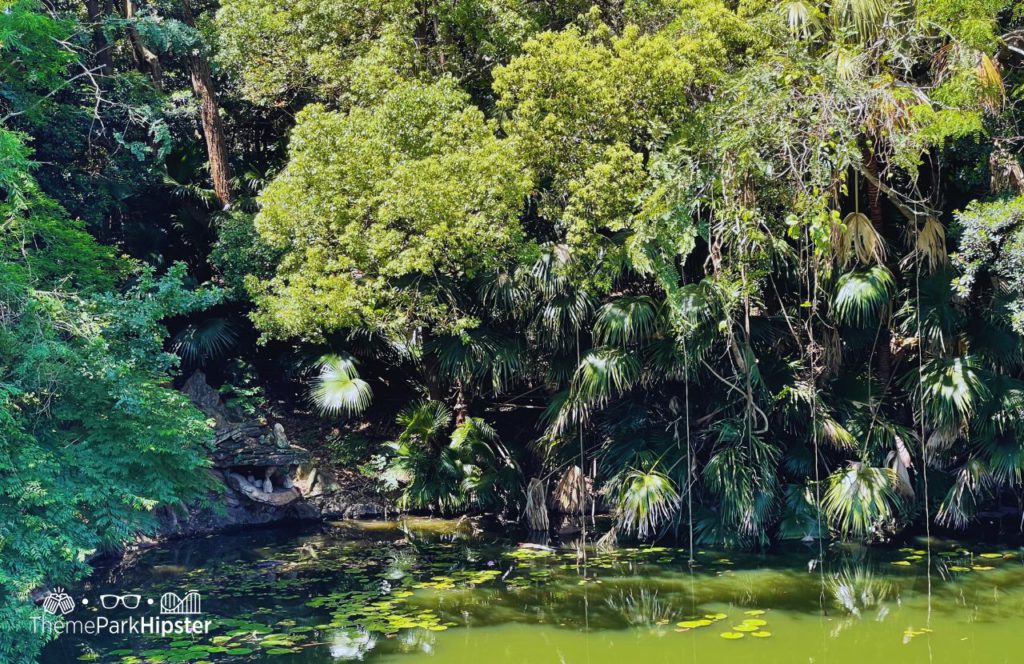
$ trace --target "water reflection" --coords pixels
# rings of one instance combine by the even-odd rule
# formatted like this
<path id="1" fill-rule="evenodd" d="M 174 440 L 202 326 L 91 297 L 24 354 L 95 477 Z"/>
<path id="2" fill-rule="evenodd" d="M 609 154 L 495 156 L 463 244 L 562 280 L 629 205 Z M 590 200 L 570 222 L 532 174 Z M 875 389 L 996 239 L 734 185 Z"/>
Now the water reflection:
<path id="1" fill-rule="evenodd" d="M 340 660 L 351 660 L 362 661 L 367 654 L 376 646 L 376 640 L 366 628 L 356 628 L 347 630 L 338 630 L 333 633 L 329 645 L 329 651 L 332 658 Z"/>
<path id="2" fill-rule="evenodd" d="M 899 548 L 830 547 L 819 567 L 817 546 L 798 546 L 769 555 L 698 551 L 691 569 L 688 549 L 661 546 L 582 551 L 582 540 L 527 547 L 471 522 L 422 520 L 388 524 L 334 524 L 324 531 L 250 533 L 186 542 L 144 553 L 135 560 L 99 574 L 80 594 L 130 590 L 148 597 L 184 587 L 200 589 L 216 632 L 198 640 L 131 636 L 67 637 L 47 650 L 53 662 L 71 662 L 93 650 L 101 664 L 140 664 L 144 662 L 275 662 L 311 664 L 335 661 L 414 662 L 422 656 L 445 662 L 483 661 L 533 662 L 560 654 L 568 662 L 677 661 L 681 651 L 694 661 L 779 662 L 807 661 L 852 662 L 878 657 L 901 662 L 924 641 L 920 661 L 929 661 L 934 640 L 943 656 L 957 654 L 957 664 L 1008 661 L 994 645 L 1019 638 L 1017 622 L 1024 613 L 1024 568 L 1019 549 L 944 545 L 935 553 L 934 622 L 928 616 L 927 551 L 911 546 Z"/>

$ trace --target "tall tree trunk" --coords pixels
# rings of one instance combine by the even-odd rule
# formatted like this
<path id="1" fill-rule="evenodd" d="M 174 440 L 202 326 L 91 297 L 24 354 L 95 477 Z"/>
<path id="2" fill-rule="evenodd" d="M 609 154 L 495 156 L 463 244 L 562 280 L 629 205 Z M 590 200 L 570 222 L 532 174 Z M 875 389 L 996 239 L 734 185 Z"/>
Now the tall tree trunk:
<path id="1" fill-rule="evenodd" d="M 886 225 L 882 203 L 881 193 L 875 182 L 880 175 L 876 153 L 865 150 L 864 155 L 866 169 L 876 180 L 868 179 L 866 183 L 866 192 L 868 200 L 868 216 L 876 232 L 884 239 L 886 234 Z M 888 318 L 886 315 L 880 323 L 877 342 L 877 348 L 875 349 L 876 367 L 879 379 L 883 386 L 887 387 L 892 374 L 891 338 Z"/>
<path id="2" fill-rule="evenodd" d="M 135 15 L 135 6 L 133 0 L 125 0 L 123 8 L 124 16 L 127 21 L 126 32 L 132 47 L 138 70 L 144 74 L 148 74 L 157 90 L 162 90 L 162 67 L 158 56 L 144 45 L 133 22 Z"/>
<path id="3" fill-rule="evenodd" d="M 226 208 L 233 202 L 234 198 L 230 185 L 231 174 L 226 140 L 222 122 L 219 113 L 219 106 L 208 62 L 201 52 L 197 50 L 188 56 L 188 62 L 192 86 L 200 102 L 201 116 L 211 175 L 215 193 L 221 204 Z M 187 0 L 183 3 L 185 23 L 191 27 L 195 26 L 194 16 Z"/>
<path id="4" fill-rule="evenodd" d="M 99 74 L 109 77 L 113 72 L 112 46 L 108 41 L 103 31 L 103 22 L 106 17 L 108 8 L 101 4 L 101 0 L 85 0 L 88 19 L 92 27 L 93 39 L 95 54 L 99 67 Z"/>

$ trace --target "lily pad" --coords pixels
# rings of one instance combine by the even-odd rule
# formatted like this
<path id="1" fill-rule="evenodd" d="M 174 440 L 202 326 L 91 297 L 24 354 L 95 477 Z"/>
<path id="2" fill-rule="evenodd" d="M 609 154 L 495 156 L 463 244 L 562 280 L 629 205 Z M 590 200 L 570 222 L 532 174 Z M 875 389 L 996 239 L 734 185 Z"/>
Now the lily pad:
<path id="1" fill-rule="evenodd" d="M 725 632 L 721 634 L 721 638 L 732 640 L 742 639 L 745 635 L 741 632 L 729 631 L 731 632 Z"/>

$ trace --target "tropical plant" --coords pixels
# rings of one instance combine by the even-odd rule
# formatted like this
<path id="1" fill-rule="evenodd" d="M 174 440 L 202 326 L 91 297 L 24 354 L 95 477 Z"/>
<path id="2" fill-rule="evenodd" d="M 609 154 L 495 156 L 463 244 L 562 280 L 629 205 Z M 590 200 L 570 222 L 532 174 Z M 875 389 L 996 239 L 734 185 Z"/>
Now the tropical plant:
<path id="1" fill-rule="evenodd" d="M 347 355 L 323 355 L 318 362 L 318 371 L 309 395 L 321 412 L 327 415 L 341 414 L 347 417 L 361 413 L 368 408 L 372 400 L 372 390 L 369 383 L 359 377 L 355 359 Z"/>
<path id="2" fill-rule="evenodd" d="M 653 470 L 645 472 L 635 469 L 628 469 L 620 480 L 612 480 L 609 485 L 610 489 L 618 488 L 615 502 L 618 527 L 623 534 L 635 534 L 642 539 L 652 536 L 672 520 L 680 504 L 680 496 L 671 479 L 662 473 Z"/>
<path id="3" fill-rule="evenodd" d="M 884 536 L 891 529 L 901 503 L 895 488 L 897 480 L 894 472 L 888 469 L 872 467 L 860 462 L 850 462 L 846 467 L 838 470 L 829 477 L 827 490 L 823 497 L 822 508 L 831 526 L 843 535 L 863 539 L 870 539 Z"/>
<path id="4" fill-rule="evenodd" d="M 452 430 L 452 412 L 442 402 L 423 401 L 407 407 L 397 416 L 397 424 L 403 428 L 397 439 L 387 444 L 391 460 L 388 472 L 395 477 L 402 488 L 400 502 L 403 506 L 449 513 L 472 506 L 500 510 L 516 504 L 522 492 L 522 482 L 517 465 L 499 439 L 493 427 L 478 418 L 469 418 Z"/>

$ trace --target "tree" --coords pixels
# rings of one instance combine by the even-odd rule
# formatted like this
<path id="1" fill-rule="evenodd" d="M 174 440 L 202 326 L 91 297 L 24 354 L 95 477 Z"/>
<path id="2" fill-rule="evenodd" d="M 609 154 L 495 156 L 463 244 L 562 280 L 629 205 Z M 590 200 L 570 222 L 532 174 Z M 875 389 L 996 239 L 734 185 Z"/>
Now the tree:
<path id="1" fill-rule="evenodd" d="M 455 331 L 471 328 L 474 322 L 445 298 L 443 291 L 448 282 L 471 279 L 489 267 L 508 261 L 524 248 L 519 216 L 531 180 L 508 141 L 497 138 L 492 127 L 448 77 L 434 83 L 406 82 L 394 88 L 371 107 L 336 113 L 316 104 L 303 109 L 292 137 L 289 164 L 263 193 L 255 227 L 269 244 L 285 252 L 274 278 L 253 286 L 257 322 L 272 334 L 318 338 L 331 331 L 367 324 L 380 329 L 410 331 L 420 324 Z"/>
<path id="2" fill-rule="evenodd" d="M 169 317 L 186 315 L 218 303 L 221 294 L 208 288 L 186 289 L 184 267 L 176 266 L 161 277 L 95 241 L 82 220 L 73 218 L 39 186 L 26 134 L 10 126 L 37 131 L 46 115 L 77 81 L 93 80 L 94 74 L 69 44 L 77 23 L 46 14 L 34 2 L 7 3 L 0 17 L 0 44 L 8 57 L 3 58 L 3 124 L 0 128 L 0 591 L 0 660 L 17 664 L 33 662 L 47 635 L 32 631 L 30 617 L 42 611 L 29 601 L 36 589 L 74 583 L 90 571 L 85 558 L 92 551 L 116 549 L 155 526 L 154 510 L 159 506 L 176 508 L 205 494 L 213 485 L 205 470 L 211 431 L 202 414 L 179 392 L 168 386 L 178 359 L 163 349 L 169 333 L 160 322 Z"/>

